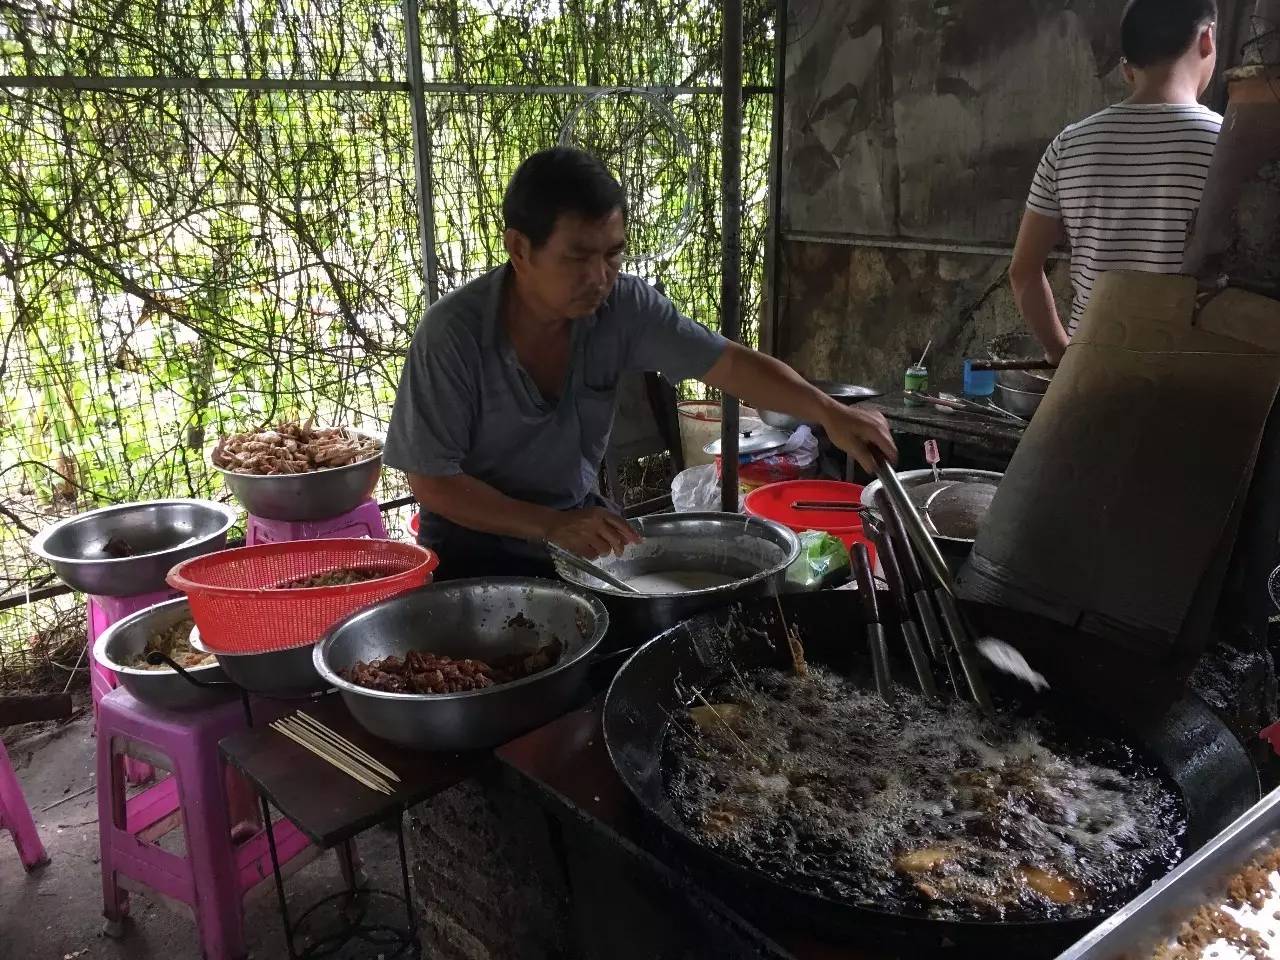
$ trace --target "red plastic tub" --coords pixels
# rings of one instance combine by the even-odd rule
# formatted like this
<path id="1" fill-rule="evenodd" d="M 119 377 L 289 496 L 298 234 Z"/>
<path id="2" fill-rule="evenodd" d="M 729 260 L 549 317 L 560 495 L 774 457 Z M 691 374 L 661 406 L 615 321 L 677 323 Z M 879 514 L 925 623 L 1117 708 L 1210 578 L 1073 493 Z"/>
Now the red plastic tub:
<path id="1" fill-rule="evenodd" d="M 873 568 L 877 560 L 873 543 L 864 532 L 860 514 L 835 510 L 796 510 L 791 505 L 798 501 L 828 501 L 859 505 L 863 487 L 852 483 L 824 480 L 793 480 L 771 484 L 752 491 L 744 498 L 744 508 L 747 514 L 781 523 L 797 533 L 812 530 L 827 532 L 838 538 L 848 547 L 859 542 L 866 544 Z"/>
<path id="2" fill-rule="evenodd" d="M 204 645 L 216 653 L 241 654 L 273 652 L 316 642 L 331 626 L 363 607 L 430 582 L 439 561 L 433 551 L 414 545 L 384 540 L 337 538 L 264 544 L 233 549 L 197 557 L 175 566 L 168 574 L 168 584 L 186 594 Z M 292 580 L 346 568 L 378 570 L 379 578 L 351 584 L 281 589 L 276 585 Z"/>

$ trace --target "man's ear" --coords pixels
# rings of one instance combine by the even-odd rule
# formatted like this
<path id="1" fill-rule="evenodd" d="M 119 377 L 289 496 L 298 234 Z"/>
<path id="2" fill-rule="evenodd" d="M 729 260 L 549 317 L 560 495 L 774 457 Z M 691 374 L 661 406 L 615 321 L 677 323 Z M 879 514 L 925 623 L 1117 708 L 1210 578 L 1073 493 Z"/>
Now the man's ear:
<path id="1" fill-rule="evenodd" d="M 1202 29 L 1199 39 L 1199 53 L 1202 58 L 1207 58 L 1213 55 L 1216 49 L 1215 25 L 1210 23 Z"/>
<path id="2" fill-rule="evenodd" d="M 520 231 L 513 228 L 509 228 L 504 231 L 504 246 L 511 262 L 519 266 L 527 265 L 531 249 L 531 245 L 527 236 Z"/>

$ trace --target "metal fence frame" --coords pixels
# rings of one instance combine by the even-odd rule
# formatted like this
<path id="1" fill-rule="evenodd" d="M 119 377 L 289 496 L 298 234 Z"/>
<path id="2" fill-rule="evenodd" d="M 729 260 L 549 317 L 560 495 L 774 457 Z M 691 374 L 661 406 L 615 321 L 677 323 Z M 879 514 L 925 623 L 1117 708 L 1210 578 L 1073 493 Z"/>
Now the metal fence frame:
<path id="1" fill-rule="evenodd" d="M 609 86 L 435 82 L 424 79 L 419 0 L 400 0 L 405 26 L 406 75 L 404 80 L 330 80 L 318 79 L 152 76 L 0 75 L 0 88 L 100 91 L 138 89 L 385 93 L 400 93 L 409 98 L 413 137 L 414 177 L 424 292 L 428 305 L 441 296 L 436 243 L 432 144 L 427 99 L 433 93 L 482 97 L 495 94 L 563 95 L 588 97 L 625 88 Z M 764 302 L 768 311 L 760 330 L 765 337 L 777 308 L 773 275 L 780 234 L 779 174 L 782 148 L 780 91 L 783 83 L 787 0 L 775 0 L 775 82 L 771 85 L 742 84 L 742 0 L 732 0 L 724 5 L 724 32 L 721 38 L 723 78 L 734 81 L 727 86 L 628 85 L 625 89 L 663 97 L 686 95 L 719 95 L 725 108 L 722 132 L 722 323 L 726 335 L 738 340 L 741 328 L 739 279 L 741 266 L 740 230 L 741 176 L 743 105 L 746 97 L 768 95 L 774 98 L 768 175 L 769 211 L 766 233 Z M 0 612 L 71 593 L 71 588 L 58 584 L 0 597 Z M 402 497 L 379 504 L 385 512 L 412 504 L 412 497 Z M 736 444 L 736 431 L 729 439 Z"/>

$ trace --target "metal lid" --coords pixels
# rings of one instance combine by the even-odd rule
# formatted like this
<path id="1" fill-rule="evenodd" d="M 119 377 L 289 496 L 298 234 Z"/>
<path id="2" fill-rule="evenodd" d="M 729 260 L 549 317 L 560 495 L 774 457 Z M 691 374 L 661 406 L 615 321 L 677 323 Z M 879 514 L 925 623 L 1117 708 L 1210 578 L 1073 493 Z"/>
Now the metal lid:
<path id="1" fill-rule="evenodd" d="M 785 431 L 764 427 L 759 429 L 751 428 L 739 430 L 739 455 L 765 452 L 781 448 L 790 440 L 791 434 Z M 718 438 L 703 446 L 703 453 L 714 456 L 720 456 L 722 439 Z"/>

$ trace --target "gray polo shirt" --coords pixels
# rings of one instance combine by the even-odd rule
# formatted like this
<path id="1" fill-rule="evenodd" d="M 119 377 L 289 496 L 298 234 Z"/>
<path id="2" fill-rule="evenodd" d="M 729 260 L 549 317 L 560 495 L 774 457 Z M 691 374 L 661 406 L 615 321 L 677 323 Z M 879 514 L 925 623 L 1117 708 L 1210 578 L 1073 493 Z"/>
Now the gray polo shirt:
<path id="1" fill-rule="evenodd" d="M 728 341 L 679 313 L 670 301 L 639 277 L 622 274 L 598 311 L 574 321 L 566 385 L 558 402 L 547 402 L 519 362 L 501 323 L 502 292 L 511 268 L 505 264 L 442 298 L 427 311 L 414 336 L 402 374 L 386 442 L 383 460 L 388 466 L 427 476 L 470 475 L 514 498 L 558 509 L 581 507 L 593 495 L 612 424 L 618 379 L 625 372 L 659 371 L 674 381 L 705 376 Z"/>

